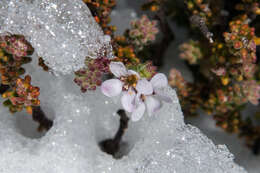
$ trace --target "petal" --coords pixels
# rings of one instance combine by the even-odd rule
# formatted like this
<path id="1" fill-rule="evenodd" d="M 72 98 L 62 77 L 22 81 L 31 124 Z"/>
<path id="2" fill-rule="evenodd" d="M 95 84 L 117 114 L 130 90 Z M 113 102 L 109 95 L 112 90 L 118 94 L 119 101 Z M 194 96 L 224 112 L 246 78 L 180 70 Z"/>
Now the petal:
<path id="1" fill-rule="evenodd" d="M 145 103 L 146 103 L 148 115 L 150 116 L 152 115 L 161 108 L 162 105 L 160 101 L 151 96 L 147 96 L 149 97 L 146 97 Z"/>
<path id="2" fill-rule="evenodd" d="M 122 62 L 111 62 L 109 66 L 110 70 L 116 77 L 125 76 L 127 75 L 127 71 L 126 68 Z"/>
<path id="3" fill-rule="evenodd" d="M 159 94 L 156 95 L 158 99 L 168 103 L 172 103 L 173 102 L 171 98 L 171 97 L 164 95 L 157 95 Z"/>
<path id="4" fill-rule="evenodd" d="M 136 75 L 140 80 L 140 75 L 136 72 L 133 70 L 128 70 L 128 75 Z"/>
<path id="5" fill-rule="evenodd" d="M 128 112 L 133 112 L 133 111 L 135 107 L 134 102 L 136 94 L 133 92 L 124 92 L 122 97 L 121 98 L 121 103 L 125 111 L 126 110 Z"/>
<path id="6" fill-rule="evenodd" d="M 139 121 L 142 117 L 145 111 L 145 105 L 142 101 L 133 112 L 131 116 L 131 120 L 134 121 Z"/>
<path id="7" fill-rule="evenodd" d="M 141 98 L 141 94 L 139 93 L 137 93 L 135 98 L 134 103 L 135 105 L 139 105 L 142 101 Z"/>
<path id="8" fill-rule="evenodd" d="M 151 83 L 146 79 L 142 79 L 138 81 L 136 87 L 136 91 L 137 89 L 138 93 L 146 95 L 151 95 L 153 92 L 153 88 Z"/>
<path id="9" fill-rule="evenodd" d="M 156 88 L 162 88 L 167 86 L 168 84 L 168 80 L 166 76 L 162 73 L 158 73 L 150 80 L 152 81 L 150 81 L 153 87 Z"/>
<path id="10" fill-rule="evenodd" d="M 165 93 L 164 93 L 161 91 L 157 89 L 155 89 L 155 95 L 156 93 L 155 97 L 156 97 L 160 100 L 164 101 L 168 103 L 172 103 L 173 102 L 172 98 Z"/>
<path id="11" fill-rule="evenodd" d="M 102 83 L 101 88 L 102 93 L 107 96 L 110 97 L 116 96 L 120 94 L 122 90 L 123 83 L 120 80 L 116 79 L 109 79 L 111 80 L 107 80 Z"/>

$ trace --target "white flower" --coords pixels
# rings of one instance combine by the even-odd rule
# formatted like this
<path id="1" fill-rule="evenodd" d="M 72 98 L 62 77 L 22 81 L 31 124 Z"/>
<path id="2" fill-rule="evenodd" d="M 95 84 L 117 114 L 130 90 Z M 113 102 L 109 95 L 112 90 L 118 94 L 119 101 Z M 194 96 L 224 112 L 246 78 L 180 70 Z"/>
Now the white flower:
<path id="1" fill-rule="evenodd" d="M 138 80 L 138 82 L 135 88 L 137 92 L 134 96 L 130 92 L 126 92 L 122 97 L 121 101 L 123 106 L 125 110 L 132 113 L 131 117 L 132 121 L 137 121 L 141 119 L 146 109 L 148 114 L 148 115 L 152 115 L 160 109 L 162 105 L 161 100 L 168 102 L 172 102 L 171 98 L 165 95 L 161 92 L 161 89 L 167 86 L 168 82 L 166 77 L 163 73 L 158 73 L 149 81 L 146 79 L 142 79 Z"/>
<path id="2" fill-rule="evenodd" d="M 109 97 L 117 96 L 118 95 L 122 92 L 123 88 L 126 90 L 128 90 L 132 88 L 131 86 L 131 82 L 134 84 L 140 78 L 139 75 L 139 74 L 132 70 L 127 70 L 123 63 L 121 62 L 111 62 L 109 66 L 111 73 L 117 77 L 117 79 L 112 79 L 104 81 L 101 86 L 101 90 L 103 93 L 105 95 Z M 133 81 L 131 81 L 131 78 L 132 78 Z"/>
<path id="3" fill-rule="evenodd" d="M 167 87 L 168 81 L 165 75 L 161 73 L 156 74 L 149 82 L 147 79 L 140 79 L 139 74 L 131 70 L 127 70 L 123 63 L 119 62 L 110 62 L 110 70 L 118 79 L 111 79 L 106 81 L 101 84 L 101 90 L 105 96 L 111 97 L 116 96 L 122 93 L 121 102 L 124 109 L 128 112 L 132 113 L 131 116 L 132 121 L 137 121 L 141 119 L 146 109 L 148 114 L 148 115 L 152 115 L 161 108 L 161 99 L 167 102 L 171 102 L 171 98 L 164 95 L 160 92 L 162 88 Z"/>

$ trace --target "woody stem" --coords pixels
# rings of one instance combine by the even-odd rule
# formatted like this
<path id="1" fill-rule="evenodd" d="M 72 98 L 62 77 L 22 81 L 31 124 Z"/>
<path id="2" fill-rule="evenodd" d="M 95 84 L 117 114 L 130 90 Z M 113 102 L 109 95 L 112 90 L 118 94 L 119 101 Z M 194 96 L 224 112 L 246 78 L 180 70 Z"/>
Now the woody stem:
<path id="1" fill-rule="evenodd" d="M 40 106 L 34 106 L 33 109 L 32 117 L 34 121 L 38 122 L 39 124 L 38 131 L 46 130 L 47 132 L 53 125 L 53 121 L 48 118 L 43 111 Z"/>
<path id="2" fill-rule="evenodd" d="M 120 117 L 120 125 L 118 130 L 113 139 L 108 139 L 101 141 L 99 145 L 100 145 L 101 149 L 108 154 L 113 155 L 115 158 L 116 153 L 118 152 L 120 148 L 120 144 L 122 140 L 122 138 L 125 132 L 128 127 L 128 123 L 129 119 L 126 114 L 125 111 L 120 109 L 120 110 L 117 111 L 117 113 Z"/>

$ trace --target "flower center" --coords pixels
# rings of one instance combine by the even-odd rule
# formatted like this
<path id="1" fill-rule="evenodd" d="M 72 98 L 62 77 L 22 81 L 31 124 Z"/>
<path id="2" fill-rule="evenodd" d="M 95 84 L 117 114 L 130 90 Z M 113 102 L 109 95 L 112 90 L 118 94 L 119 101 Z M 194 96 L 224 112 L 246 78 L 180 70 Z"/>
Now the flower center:
<path id="1" fill-rule="evenodd" d="M 131 86 L 134 86 L 135 87 L 137 83 L 138 79 L 138 77 L 137 76 L 133 74 L 134 75 L 131 75 L 127 76 L 126 81 L 127 84 Z"/>
<path id="2" fill-rule="evenodd" d="M 131 75 L 125 76 L 120 78 L 120 80 L 124 82 L 124 84 L 123 88 L 126 90 L 127 90 L 131 87 L 134 87 L 135 88 L 137 84 L 138 80 L 138 76 L 133 74 Z"/>

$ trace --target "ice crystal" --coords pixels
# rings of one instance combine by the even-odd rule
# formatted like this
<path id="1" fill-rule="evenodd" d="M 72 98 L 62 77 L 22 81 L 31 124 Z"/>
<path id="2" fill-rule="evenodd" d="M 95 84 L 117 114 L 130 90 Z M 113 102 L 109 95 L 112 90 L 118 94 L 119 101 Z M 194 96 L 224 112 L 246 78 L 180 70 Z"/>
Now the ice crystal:
<path id="1" fill-rule="evenodd" d="M 104 35 L 101 29 L 95 21 L 86 5 L 80 0 L 76 0 L 72 1 L 68 0 L 1 0 L 0 5 L 0 33 L 4 33 L 8 32 L 14 34 L 25 35 L 26 39 L 32 44 L 39 56 L 43 58 L 48 66 L 56 73 L 61 73 L 66 74 L 78 70 L 84 66 L 84 61 L 86 56 L 94 58 L 100 57 L 101 55 L 106 56 L 109 58 L 112 57 L 112 48 L 109 43 L 110 41 L 110 36 Z"/>

